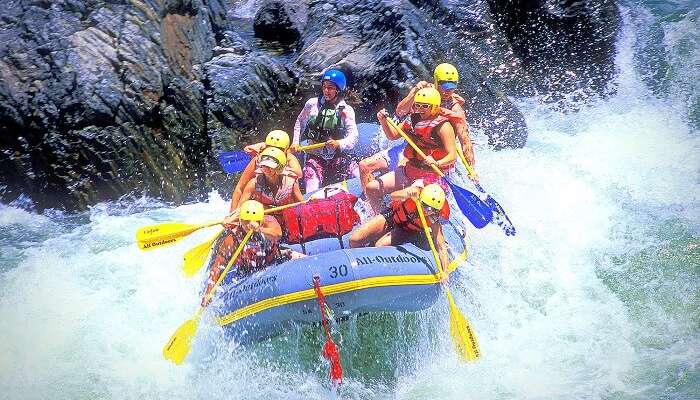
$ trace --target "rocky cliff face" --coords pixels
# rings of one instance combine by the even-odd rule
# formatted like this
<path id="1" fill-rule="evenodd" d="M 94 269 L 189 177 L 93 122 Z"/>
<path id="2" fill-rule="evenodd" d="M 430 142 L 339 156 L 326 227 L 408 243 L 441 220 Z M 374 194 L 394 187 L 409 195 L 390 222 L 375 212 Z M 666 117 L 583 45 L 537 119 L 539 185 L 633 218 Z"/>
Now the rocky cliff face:
<path id="1" fill-rule="evenodd" d="M 614 73 L 612 59 L 619 14 L 610 1 L 541 2 L 525 5 L 500 0 L 460 2 L 424 1 L 268 1 L 258 4 L 254 19 L 237 17 L 235 11 L 241 5 L 224 0 L 169 0 L 75 1 L 8 0 L 0 20 L 0 200 L 7 202 L 24 193 L 40 207 L 84 208 L 93 203 L 127 194 L 146 194 L 177 202 L 197 197 L 224 182 L 215 161 L 219 151 L 237 148 L 273 127 L 291 130 L 297 112 L 306 98 L 317 94 L 319 74 L 331 64 L 345 70 L 358 100 L 357 108 L 361 120 L 370 121 L 379 107 L 392 108 L 413 82 L 430 78 L 433 66 L 444 61 L 457 65 L 462 76 L 460 92 L 467 97 L 470 125 L 488 135 L 492 148 L 523 147 L 528 133 L 522 116 L 507 97 L 549 92 L 554 100 L 572 92 L 603 93 Z"/>

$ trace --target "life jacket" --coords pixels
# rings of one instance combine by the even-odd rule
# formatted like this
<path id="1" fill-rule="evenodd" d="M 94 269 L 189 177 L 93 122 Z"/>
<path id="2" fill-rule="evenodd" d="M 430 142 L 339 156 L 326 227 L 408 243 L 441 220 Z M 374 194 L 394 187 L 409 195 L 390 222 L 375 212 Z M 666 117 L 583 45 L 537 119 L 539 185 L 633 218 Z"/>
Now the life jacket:
<path id="1" fill-rule="evenodd" d="M 318 99 L 317 106 L 319 109 L 318 114 L 310 117 L 302 134 L 302 140 L 309 140 L 315 143 L 324 142 L 330 139 L 338 140 L 343 139 L 346 135 L 346 128 L 343 122 L 344 113 L 343 115 L 344 105 L 337 106 L 327 103 L 321 95 Z"/>
<path id="2" fill-rule="evenodd" d="M 303 204 L 281 211 L 285 229 L 283 241 L 290 244 L 302 243 L 323 238 L 340 237 L 350 231 L 361 219 L 353 207 L 357 200 L 356 196 L 345 192 L 341 192 L 324 199 L 315 199 Z"/>
<path id="3" fill-rule="evenodd" d="M 273 241 L 268 239 L 259 232 L 254 232 L 246 244 L 231 268 L 228 273 L 234 273 L 239 276 L 244 276 L 252 273 L 276 262 L 279 255 L 279 249 L 277 241 Z M 237 227 L 233 229 L 227 229 L 217 240 L 214 245 L 215 252 L 209 264 L 209 277 L 202 301 L 202 306 L 206 305 L 205 301 L 207 293 L 209 293 L 221 275 L 246 233 L 243 229 Z"/>
<path id="4" fill-rule="evenodd" d="M 394 225 L 410 232 L 422 232 L 423 229 L 419 214 L 414 199 L 401 200 L 395 200 L 390 203 L 392 211 L 392 221 Z M 426 222 L 430 226 L 442 218 L 448 221 L 450 213 L 449 203 L 445 202 L 439 214 L 434 214 L 431 216 L 426 216 Z"/>
<path id="5" fill-rule="evenodd" d="M 454 127 L 456 123 L 463 122 L 463 118 L 453 111 L 441 108 L 438 114 L 435 118 L 428 120 L 420 120 L 419 114 L 413 114 L 403 122 L 401 128 L 415 143 L 425 154 L 433 157 L 436 161 L 443 158 L 448 154 L 438 135 L 440 127 L 446 122 L 450 122 Z M 414 166 L 425 169 L 422 165 L 422 158 L 415 152 L 411 146 L 405 146 L 403 154 Z M 451 169 L 453 165 L 441 165 L 440 168 L 444 171 Z"/>
<path id="6" fill-rule="evenodd" d="M 293 194 L 294 183 L 297 181 L 297 175 L 286 167 L 282 173 L 281 186 L 275 193 L 262 173 L 256 173 L 255 191 L 253 194 L 252 199 L 258 201 L 263 204 L 266 208 L 278 206 L 292 203 L 294 199 Z"/>

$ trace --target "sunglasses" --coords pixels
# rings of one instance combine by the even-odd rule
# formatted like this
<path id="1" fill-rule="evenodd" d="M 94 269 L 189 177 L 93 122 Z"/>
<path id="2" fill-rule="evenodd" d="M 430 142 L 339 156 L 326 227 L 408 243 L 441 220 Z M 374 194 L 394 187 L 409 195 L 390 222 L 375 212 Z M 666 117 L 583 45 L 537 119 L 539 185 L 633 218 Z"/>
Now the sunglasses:
<path id="1" fill-rule="evenodd" d="M 419 103 L 414 103 L 413 106 L 416 110 L 426 110 L 433 106 L 429 105 L 431 104 Z"/>

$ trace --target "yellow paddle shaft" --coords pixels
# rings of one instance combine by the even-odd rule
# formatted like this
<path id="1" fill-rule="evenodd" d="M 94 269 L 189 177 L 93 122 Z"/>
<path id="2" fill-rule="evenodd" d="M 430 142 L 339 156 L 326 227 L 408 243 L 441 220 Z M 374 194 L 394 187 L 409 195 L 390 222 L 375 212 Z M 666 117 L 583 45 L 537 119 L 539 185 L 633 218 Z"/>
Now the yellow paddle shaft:
<path id="1" fill-rule="evenodd" d="M 299 147 L 297 150 L 298 151 L 306 151 L 318 149 L 322 148 L 326 146 L 325 142 L 320 142 L 322 143 L 316 143 L 304 146 Z"/>
<path id="2" fill-rule="evenodd" d="M 232 266 L 235 262 L 242 251 L 245 245 L 253 234 L 253 230 L 249 230 L 246 234 L 236 250 L 233 255 L 226 267 L 220 275 L 216 282 L 209 292 L 205 296 L 203 303 L 204 305 L 200 307 L 196 314 L 195 313 L 195 318 L 199 318 L 202 312 L 208 303 L 214 295 L 216 290 L 225 277 L 228 272 Z"/>
<path id="3" fill-rule="evenodd" d="M 460 146 L 456 146 L 457 152 L 459 157 L 466 169 L 469 175 L 472 179 L 475 175 L 473 169 L 466 160 L 466 158 L 464 155 L 463 151 Z"/>
<path id="4" fill-rule="evenodd" d="M 415 143 L 391 118 L 387 118 L 386 120 L 388 124 L 396 130 L 406 141 L 424 160 L 427 156 Z M 436 165 L 432 164 L 430 165 L 433 169 L 440 177 L 444 177 L 444 173 Z"/>
<path id="5" fill-rule="evenodd" d="M 424 212 L 423 208 L 422 203 L 419 199 L 413 200 L 416 204 L 420 219 L 430 247 L 435 260 L 436 265 L 438 269 L 440 277 L 446 276 L 443 269 L 440 259 L 433 240 L 430 228 L 427 223 Z"/>
<path id="6" fill-rule="evenodd" d="M 279 211 L 292 207 L 303 204 L 309 201 L 309 199 L 305 200 L 276 207 L 270 208 L 264 211 L 265 214 L 273 213 Z"/>

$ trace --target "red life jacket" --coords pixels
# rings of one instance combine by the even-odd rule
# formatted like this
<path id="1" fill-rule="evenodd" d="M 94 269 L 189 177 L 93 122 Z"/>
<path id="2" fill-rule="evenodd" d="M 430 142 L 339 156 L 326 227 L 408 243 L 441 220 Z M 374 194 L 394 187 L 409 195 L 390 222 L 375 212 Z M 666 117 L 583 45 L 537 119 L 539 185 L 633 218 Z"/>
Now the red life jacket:
<path id="1" fill-rule="evenodd" d="M 311 200 L 307 203 L 282 211 L 282 218 L 285 229 L 283 241 L 290 244 L 302 243 L 323 238 L 339 237 L 351 231 L 354 226 L 361 220 L 354 208 L 357 197 L 344 191 L 324 199 Z"/>
<path id="2" fill-rule="evenodd" d="M 416 205 L 413 199 L 408 199 L 403 201 L 395 200 L 391 202 L 390 206 L 392 210 L 392 220 L 395 226 L 401 227 L 403 229 L 410 232 L 422 232 L 423 228 Z M 449 204 L 445 202 L 439 214 L 434 214 L 431 216 L 426 216 L 426 221 L 429 226 L 437 222 L 440 217 L 446 220 L 449 220 L 450 211 Z"/>
<path id="3" fill-rule="evenodd" d="M 415 114 L 403 122 L 401 128 L 415 143 L 426 155 L 431 156 L 437 161 L 443 158 L 448 154 L 438 134 L 440 128 L 445 122 L 449 122 L 454 126 L 465 121 L 458 114 L 450 110 L 440 108 L 440 111 L 436 117 L 430 120 L 418 120 Z M 403 155 L 410 161 L 417 165 L 421 165 L 422 159 L 413 149 L 409 144 L 404 149 Z M 444 171 L 449 170 L 454 164 L 439 166 Z"/>

